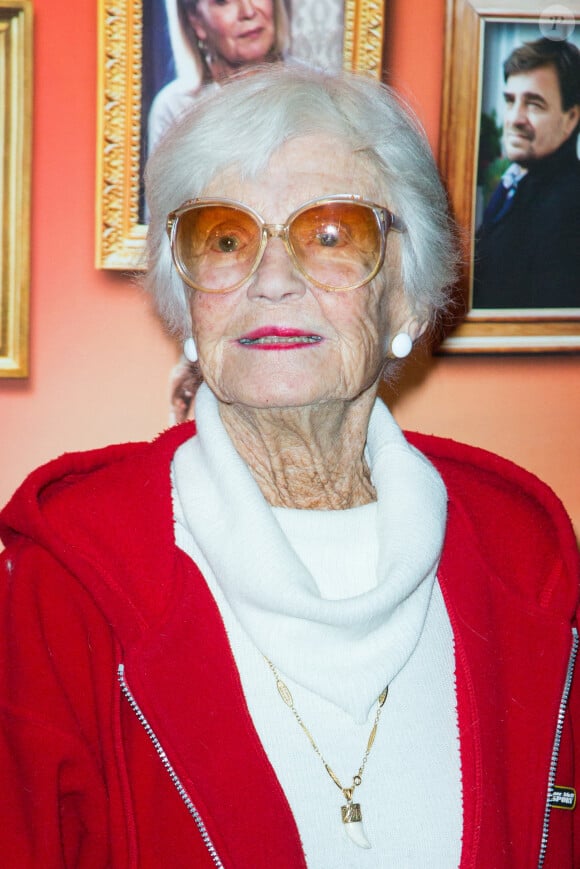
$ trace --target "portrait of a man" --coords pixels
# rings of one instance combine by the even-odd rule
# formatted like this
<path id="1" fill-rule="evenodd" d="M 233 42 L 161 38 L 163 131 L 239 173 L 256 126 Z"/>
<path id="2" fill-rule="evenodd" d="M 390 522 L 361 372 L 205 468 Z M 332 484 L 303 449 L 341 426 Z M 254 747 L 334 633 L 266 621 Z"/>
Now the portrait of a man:
<path id="1" fill-rule="evenodd" d="M 473 307 L 499 309 L 580 308 L 580 163 L 578 155 L 578 137 L 580 126 L 580 51 L 572 41 L 543 38 L 517 44 L 503 62 L 502 117 L 497 129 L 500 142 L 502 171 L 497 184 L 493 186 L 477 220 L 474 261 Z M 480 141 L 480 165 L 483 159 Z"/>

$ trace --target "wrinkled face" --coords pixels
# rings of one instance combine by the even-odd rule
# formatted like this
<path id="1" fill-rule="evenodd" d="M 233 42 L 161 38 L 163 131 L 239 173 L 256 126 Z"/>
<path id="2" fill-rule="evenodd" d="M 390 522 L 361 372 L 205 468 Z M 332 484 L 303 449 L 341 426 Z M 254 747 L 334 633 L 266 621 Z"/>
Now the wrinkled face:
<path id="1" fill-rule="evenodd" d="M 201 368 L 206 381 L 220 401 L 260 408 L 303 406 L 329 401 L 354 399 L 377 381 L 381 373 L 389 340 L 408 314 L 400 286 L 398 233 L 388 234 L 386 262 L 378 276 L 366 286 L 345 292 L 329 292 L 311 284 L 294 266 L 280 238 L 270 238 L 257 272 L 236 290 L 222 295 L 191 291 L 191 315 Z M 234 169 L 216 177 L 203 195 L 235 199 L 257 210 L 268 223 L 284 223 L 290 214 L 308 200 L 333 194 L 356 193 L 372 201 L 383 200 L 375 173 L 341 141 L 322 135 L 299 138 L 285 144 L 273 155 L 265 171 L 256 178 L 242 180 Z"/>
<path id="2" fill-rule="evenodd" d="M 571 134 L 579 119 L 580 107 L 575 106 L 567 111 L 563 111 L 557 73 L 553 66 L 545 66 L 530 71 L 509 76 L 504 91 L 504 141 L 506 154 L 510 160 L 525 165 L 530 162 L 547 156 L 557 150 Z"/>
<path id="3" fill-rule="evenodd" d="M 263 61 L 272 49 L 276 38 L 273 0 L 198 0 L 194 12 L 189 12 L 189 19 L 198 39 L 206 45 L 209 53 L 224 61 L 232 68 Z"/>

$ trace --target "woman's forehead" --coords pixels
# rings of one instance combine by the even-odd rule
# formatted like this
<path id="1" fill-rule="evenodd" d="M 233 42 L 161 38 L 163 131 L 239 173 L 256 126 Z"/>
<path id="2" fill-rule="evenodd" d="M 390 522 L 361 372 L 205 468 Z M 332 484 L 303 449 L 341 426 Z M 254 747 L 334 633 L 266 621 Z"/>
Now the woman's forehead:
<path id="1" fill-rule="evenodd" d="M 258 208 L 260 199 L 267 203 L 275 196 L 280 204 L 291 204 L 295 207 L 310 199 L 338 193 L 357 194 L 372 199 L 382 196 L 381 192 L 384 188 L 378 170 L 366 153 L 354 150 L 349 142 L 336 136 L 315 134 L 292 138 L 273 152 L 267 164 L 252 177 L 244 173 L 240 166 L 231 166 L 217 173 L 204 191 L 203 195 L 222 196 L 238 199 Z"/>

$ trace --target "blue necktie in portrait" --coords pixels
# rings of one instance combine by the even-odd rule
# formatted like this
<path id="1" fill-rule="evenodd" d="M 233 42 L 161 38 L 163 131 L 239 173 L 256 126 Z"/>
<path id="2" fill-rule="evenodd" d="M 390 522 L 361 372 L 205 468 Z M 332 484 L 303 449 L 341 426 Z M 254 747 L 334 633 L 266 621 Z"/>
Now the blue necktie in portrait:
<path id="1" fill-rule="evenodd" d="M 498 186 L 494 192 L 484 212 L 483 221 L 484 226 L 497 223 L 500 220 L 507 214 L 513 205 L 514 199 L 518 185 L 527 173 L 527 169 L 523 169 L 518 163 L 512 163 L 504 173 Z"/>

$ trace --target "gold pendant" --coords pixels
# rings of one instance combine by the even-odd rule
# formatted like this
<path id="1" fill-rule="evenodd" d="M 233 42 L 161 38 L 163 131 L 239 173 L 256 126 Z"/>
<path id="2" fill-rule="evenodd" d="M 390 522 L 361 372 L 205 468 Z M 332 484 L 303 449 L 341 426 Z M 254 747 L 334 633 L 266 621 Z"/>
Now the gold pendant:
<path id="1" fill-rule="evenodd" d="M 362 814 L 360 804 L 351 802 L 348 802 L 347 804 L 341 807 L 342 822 L 345 824 L 360 822 L 362 821 Z"/>
<path id="2" fill-rule="evenodd" d="M 362 821 L 362 814 L 360 804 L 348 800 L 347 804 L 341 807 L 341 815 L 345 831 L 351 841 L 359 847 L 367 849 L 372 847 L 366 835 Z"/>

